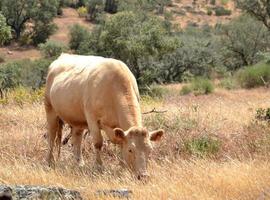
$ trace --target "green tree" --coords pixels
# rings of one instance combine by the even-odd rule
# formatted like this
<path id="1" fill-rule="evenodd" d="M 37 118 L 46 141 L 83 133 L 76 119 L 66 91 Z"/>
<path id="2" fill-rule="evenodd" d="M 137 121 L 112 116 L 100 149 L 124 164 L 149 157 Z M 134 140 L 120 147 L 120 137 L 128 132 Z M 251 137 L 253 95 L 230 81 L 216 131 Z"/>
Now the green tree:
<path id="1" fill-rule="evenodd" d="M 270 29 L 270 1 L 268 0 L 236 0 L 239 7 L 248 13 L 256 18 L 260 21 L 263 22 L 265 26 L 269 29 Z"/>
<path id="2" fill-rule="evenodd" d="M 269 32 L 265 26 L 261 23 L 260 23 L 255 19 L 247 15 L 244 15 L 230 22 L 229 24 L 221 26 L 221 32 L 220 49 L 223 63 L 231 70 L 235 70 L 241 67 L 254 64 L 259 61 L 260 58 L 259 53 L 264 52 L 269 48 L 270 42 Z"/>
<path id="3" fill-rule="evenodd" d="M 11 30 L 9 26 L 7 26 L 5 17 L 0 13 L 0 45 L 2 45 L 10 39 L 11 39 Z"/>
<path id="4" fill-rule="evenodd" d="M 20 38 L 21 34 L 25 29 L 28 22 L 32 22 L 34 24 L 33 33 L 34 38 L 40 34 L 39 30 L 36 26 L 50 26 L 54 16 L 56 16 L 59 3 L 59 0 L 1 0 L 2 5 L 1 7 L 3 15 L 7 18 L 7 24 L 14 30 L 15 34 L 15 39 L 17 40 Z M 43 28 L 42 32 L 46 31 L 49 29 L 44 30 Z"/>

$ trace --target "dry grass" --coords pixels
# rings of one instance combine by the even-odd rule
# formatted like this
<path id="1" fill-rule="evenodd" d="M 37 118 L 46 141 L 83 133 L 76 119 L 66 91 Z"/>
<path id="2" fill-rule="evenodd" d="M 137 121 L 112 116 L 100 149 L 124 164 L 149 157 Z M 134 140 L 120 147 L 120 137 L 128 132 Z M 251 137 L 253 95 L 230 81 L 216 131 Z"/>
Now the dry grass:
<path id="1" fill-rule="evenodd" d="M 118 164 L 118 148 L 107 142 L 103 151 L 103 157 L 105 168 L 102 173 L 96 170 L 93 163 L 93 152 L 91 146 L 91 137 L 87 137 L 84 143 L 84 154 L 86 166 L 78 169 L 73 162 L 71 151 L 71 147 L 65 145 L 62 149 L 62 156 L 55 170 L 49 169 L 46 164 L 45 160 L 47 149 L 47 143 L 43 136 L 45 132 L 45 115 L 42 104 L 26 104 L 22 106 L 17 106 L 13 103 L 0 107 L 0 183 L 15 184 L 52 185 L 75 189 L 81 192 L 86 199 L 96 199 L 95 190 L 102 189 L 127 188 L 132 189 L 134 199 L 256 199 L 260 197 L 265 199 L 269 198 L 270 178 L 270 167 L 269 156 L 266 151 L 270 148 L 270 143 L 260 143 L 259 151 L 253 150 L 257 147 L 253 141 L 260 141 L 260 136 L 269 134 L 269 129 L 252 123 L 256 109 L 260 107 L 270 107 L 270 91 L 262 88 L 251 90 L 237 90 L 233 91 L 217 90 L 212 94 L 207 96 L 179 96 L 180 85 L 168 86 L 170 93 L 164 99 L 154 100 L 149 98 L 142 101 L 142 111 L 147 111 L 155 107 L 161 110 L 167 109 L 166 114 L 150 114 L 144 116 L 145 124 L 152 129 L 158 126 L 165 128 L 166 135 L 162 142 L 156 145 L 150 165 L 151 180 L 144 184 L 135 180 L 126 169 L 121 168 Z M 221 148 L 217 155 L 206 157 L 196 157 L 185 150 L 184 142 L 202 135 L 209 135 L 217 137 L 222 143 Z M 254 144 L 253 149 L 248 146 Z"/>

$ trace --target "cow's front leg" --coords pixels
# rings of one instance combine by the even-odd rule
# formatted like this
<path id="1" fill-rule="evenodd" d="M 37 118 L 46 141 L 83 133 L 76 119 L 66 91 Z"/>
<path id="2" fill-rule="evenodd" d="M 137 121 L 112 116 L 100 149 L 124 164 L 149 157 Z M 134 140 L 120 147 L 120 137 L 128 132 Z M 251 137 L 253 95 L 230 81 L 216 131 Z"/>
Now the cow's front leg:
<path id="1" fill-rule="evenodd" d="M 94 146 L 96 155 L 96 164 L 97 162 L 98 166 L 102 166 L 102 164 L 101 155 L 100 155 L 103 144 L 103 138 L 101 134 L 101 130 L 100 129 L 97 121 L 95 120 L 91 116 L 87 116 L 87 121 L 89 130 L 92 135 L 93 141 Z"/>

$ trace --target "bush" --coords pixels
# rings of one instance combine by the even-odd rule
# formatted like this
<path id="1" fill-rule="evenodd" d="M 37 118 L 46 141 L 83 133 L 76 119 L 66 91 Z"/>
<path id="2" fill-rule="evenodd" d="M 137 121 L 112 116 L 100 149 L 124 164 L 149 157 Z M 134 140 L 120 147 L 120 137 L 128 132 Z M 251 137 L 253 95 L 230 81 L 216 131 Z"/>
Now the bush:
<path id="1" fill-rule="evenodd" d="M 67 50 L 67 47 L 62 43 L 54 41 L 50 41 L 50 40 L 43 44 L 40 44 L 39 47 L 42 53 L 45 58 L 52 58 L 57 57 L 63 52 Z"/>
<path id="2" fill-rule="evenodd" d="M 79 17 L 86 17 L 87 15 L 87 8 L 84 6 L 80 7 L 77 9 L 77 11 L 79 15 Z"/>
<path id="3" fill-rule="evenodd" d="M 231 15 L 232 11 L 221 6 L 219 6 L 215 8 L 215 14 L 216 16 L 220 16 Z"/>
<path id="4" fill-rule="evenodd" d="M 184 145 L 186 150 L 191 154 L 200 157 L 204 157 L 213 155 L 217 154 L 220 149 L 221 145 L 221 143 L 218 139 L 208 136 L 201 136 L 203 137 L 195 138 L 191 139 L 190 141 L 186 141 Z"/>
<path id="5" fill-rule="evenodd" d="M 2 55 L 0 55 L 0 63 L 6 62 L 5 61 L 5 57 Z"/>
<path id="6" fill-rule="evenodd" d="M 70 29 L 70 36 L 69 47 L 74 50 L 79 50 L 83 44 L 84 46 L 90 36 L 90 34 L 88 30 L 84 27 L 78 24 L 74 24 Z"/>
<path id="7" fill-rule="evenodd" d="M 212 9 L 211 8 L 207 8 L 207 15 L 211 16 L 213 13 Z"/>
<path id="8" fill-rule="evenodd" d="M 220 81 L 219 86 L 228 90 L 231 90 L 236 88 L 237 87 L 236 84 L 235 79 L 234 81 L 233 77 L 227 77 L 229 78 L 225 78 Z"/>
<path id="9" fill-rule="evenodd" d="M 194 79 L 193 79 L 191 83 L 191 87 L 195 95 L 209 94 L 213 92 L 214 91 L 214 87 L 212 82 L 211 81 L 211 80 L 205 78 L 199 77 Z"/>
<path id="10" fill-rule="evenodd" d="M 180 95 L 186 95 L 191 93 L 192 92 L 192 88 L 190 86 L 186 85 L 184 85 L 180 91 Z"/>
<path id="11" fill-rule="evenodd" d="M 47 71 L 48 66 L 49 66 L 51 61 L 49 60 L 42 59 L 40 60 L 33 61 L 27 60 L 23 60 L 0 65 L 0 90 L 3 91 L 14 88 L 20 86 L 22 86 L 30 88 L 35 89 L 39 88 L 43 86 L 45 82 Z"/>
<path id="12" fill-rule="evenodd" d="M 253 88 L 255 87 L 269 85 L 270 81 L 270 65 L 265 63 L 260 63 L 253 66 L 250 66 L 243 69 L 240 69 L 236 74 L 236 78 L 241 87 L 246 88 Z"/>
<path id="13" fill-rule="evenodd" d="M 248 66 L 257 63 L 262 60 L 261 52 L 265 52 L 268 51 L 270 40 L 269 32 L 265 26 L 255 19 L 247 15 L 243 15 L 234 19 L 227 24 L 221 25 L 221 29 L 217 29 L 221 31 L 221 33 L 218 42 L 220 46 L 219 50 L 222 62 L 229 70 L 236 70 L 244 66 Z"/>
<path id="14" fill-rule="evenodd" d="M 210 0 L 210 4 L 215 5 L 216 4 L 216 0 Z"/>
<path id="15" fill-rule="evenodd" d="M 165 97 L 165 96 L 169 94 L 170 90 L 169 92 L 169 89 L 168 89 L 163 86 L 155 85 L 153 85 L 149 87 L 148 90 L 142 92 L 144 93 L 144 94 L 149 96 L 153 98 L 161 99 Z"/>
<path id="16" fill-rule="evenodd" d="M 6 21 L 6 19 L 1 13 L 0 11 L 0 46 L 4 44 L 10 40 L 11 38 L 11 30 L 10 26 L 7 26 Z"/>
<path id="17" fill-rule="evenodd" d="M 160 18 L 137 11 L 139 13 L 129 12 L 119 12 L 113 15 L 107 20 L 95 29 L 90 34 L 86 34 L 82 31 L 76 34 L 75 29 L 70 33 L 75 35 L 73 36 L 71 41 L 70 46 L 74 48 L 78 48 L 77 52 L 81 54 L 92 54 L 106 57 L 110 57 L 121 60 L 131 69 L 138 81 L 139 85 L 144 85 L 153 83 L 155 78 L 158 79 L 158 75 L 154 77 L 150 74 L 156 74 L 157 68 L 153 63 L 159 60 L 160 57 L 166 53 L 173 51 L 179 43 L 178 41 L 171 33 Z M 79 35 L 89 35 L 81 42 Z M 151 81 L 148 82 L 149 78 L 147 77 L 151 77 Z M 147 83 L 143 82 L 147 80 Z"/>

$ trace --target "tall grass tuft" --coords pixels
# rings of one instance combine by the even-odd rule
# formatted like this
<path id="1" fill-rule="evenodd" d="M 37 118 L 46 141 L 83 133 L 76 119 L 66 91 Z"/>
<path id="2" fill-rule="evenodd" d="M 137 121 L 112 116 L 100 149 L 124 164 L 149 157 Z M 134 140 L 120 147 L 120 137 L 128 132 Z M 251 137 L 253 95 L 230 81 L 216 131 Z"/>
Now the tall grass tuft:
<path id="1" fill-rule="evenodd" d="M 237 82 L 239 83 L 241 87 L 246 88 L 254 88 L 259 86 L 263 86 L 270 83 L 270 65 L 265 63 L 260 63 L 253 66 L 250 66 L 240 70 L 237 72 L 236 77 Z"/>

